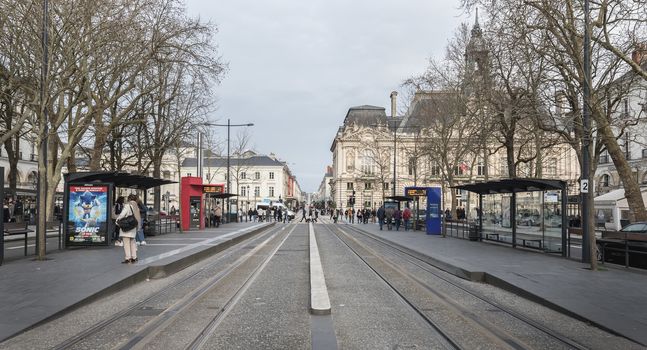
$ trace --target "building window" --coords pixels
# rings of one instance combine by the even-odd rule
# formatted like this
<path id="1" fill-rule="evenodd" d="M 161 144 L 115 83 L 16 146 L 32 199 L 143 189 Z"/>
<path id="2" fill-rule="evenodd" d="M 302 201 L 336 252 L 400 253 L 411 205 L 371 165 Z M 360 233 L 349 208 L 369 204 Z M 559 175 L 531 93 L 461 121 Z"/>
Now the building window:
<path id="1" fill-rule="evenodd" d="M 383 185 L 384 190 L 389 190 L 389 184 L 388 182 L 384 182 Z"/>
<path id="2" fill-rule="evenodd" d="M 242 190 L 240 192 L 242 197 L 247 196 L 247 188 L 244 186 L 243 185 L 240 189 Z"/>
<path id="3" fill-rule="evenodd" d="M 258 180 L 260 179 L 260 172 L 255 172 L 254 177 L 257 181 Z"/>
<path id="4" fill-rule="evenodd" d="M 609 163 L 609 157 L 608 153 L 604 152 L 604 153 L 600 155 L 598 164 L 605 164 Z"/>
<path id="5" fill-rule="evenodd" d="M 375 173 L 375 166 L 373 158 L 373 153 L 370 149 L 365 149 L 362 153 L 360 160 L 360 169 L 363 174 L 371 175 Z"/>
<path id="6" fill-rule="evenodd" d="M 431 166 L 430 174 L 435 177 L 440 176 L 440 166 L 439 166 L 435 164 Z"/>
<path id="7" fill-rule="evenodd" d="M 269 197 L 274 197 L 274 188 L 275 187 L 271 186 L 269 188 Z"/>
<path id="8" fill-rule="evenodd" d="M 269 179 L 274 179 L 274 172 L 269 172 Z"/>
<path id="9" fill-rule="evenodd" d="M 465 172 L 468 168 L 467 164 L 464 162 L 462 162 L 454 166 L 454 175 L 464 175 Z"/>
<path id="10" fill-rule="evenodd" d="M 647 158 L 647 149 L 643 149 L 642 152 L 642 158 Z"/>
<path id="11" fill-rule="evenodd" d="M 364 189 L 367 190 L 372 190 L 372 183 L 364 183 L 365 187 Z"/>
<path id="12" fill-rule="evenodd" d="M 485 168 L 484 164 L 481 162 L 480 161 L 477 165 L 477 175 L 481 176 L 485 176 L 486 175 Z"/>
<path id="13" fill-rule="evenodd" d="M 348 182 L 347 185 L 347 190 L 353 190 L 354 188 L 353 184 L 352 182 Z"/>
<path id="14" fill-rule="evenodd" d="M 192 173 L 187 173 L 187 176 L 190 177 L 192 176 Z"/>
<path id="15" fill-rule="evenodd" d="M 255 186 L 254 191 L 254 196 L 256 197 L 260 197 L 260 188 L 259 186 Z"/>
<path id="16" fill-rule="evenodd" d="M 610 177 L 608 174 L 603 174 L 600 181 L 600 186 L 603 187 L 609 187 Z"/>
<path id="17" fill-rule="evenodd" d="M 416 158 L 413 157 L 409 159 L 408 170 L 408 175 L 414 175 L 415 168 L 416 164 Z"/>
<path id="18" fill-rule="evenodd" d="M 246 179 L 246 172 L 241 172 L 240 175 L 240 179 L 244 179 L 242 180 Z"/>
<path id="19" fill-rule="evenodd" d="M 557 174 L 557 163 L 556 159 L 549 159 L 547 160 L 546 171 L 546 175 L 552 176 L 556 176 Z"/>

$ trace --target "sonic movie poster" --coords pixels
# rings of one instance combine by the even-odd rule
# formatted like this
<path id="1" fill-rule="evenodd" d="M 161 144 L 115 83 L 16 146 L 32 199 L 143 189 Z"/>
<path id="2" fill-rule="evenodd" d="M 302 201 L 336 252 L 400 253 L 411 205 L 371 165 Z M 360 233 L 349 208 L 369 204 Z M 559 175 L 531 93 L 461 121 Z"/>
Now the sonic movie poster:
<path id="1" fill-rule="evenodd" d="M 69 191 L 67 237 L 68 244 L 74 245 L 75 244 L 83 245 L 94 244 L 107 244 L 108 223 L 107 222 L 109 212 L 108 193 L 110 188 L 106 185 L 80 186 L 69 185 Z"/>

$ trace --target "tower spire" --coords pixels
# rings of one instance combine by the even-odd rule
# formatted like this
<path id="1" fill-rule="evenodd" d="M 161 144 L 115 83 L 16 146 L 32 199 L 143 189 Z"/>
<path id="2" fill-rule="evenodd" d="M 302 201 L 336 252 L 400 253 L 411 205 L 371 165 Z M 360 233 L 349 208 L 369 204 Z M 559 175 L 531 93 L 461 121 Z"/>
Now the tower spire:
<path id="1" fill-rule="evenodd" d="M 482 31 L 479 24 L 478 19 L 478 8 L 476 8 L 476 12 L 475 21 L 473 28 L 472 27 L 471 33 L 472 37 L 479 37 L 482 35 Z"/>

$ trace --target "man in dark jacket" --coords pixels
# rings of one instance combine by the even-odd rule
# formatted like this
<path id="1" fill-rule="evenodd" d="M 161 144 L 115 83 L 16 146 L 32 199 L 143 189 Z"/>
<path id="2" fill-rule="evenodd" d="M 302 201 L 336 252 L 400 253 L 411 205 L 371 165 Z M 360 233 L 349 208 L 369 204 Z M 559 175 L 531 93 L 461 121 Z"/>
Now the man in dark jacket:
<path id="1" fill-rule="evenodd" d="M 385 213 L 385 211 L 384 206 L 382 206 L 378 209 L 377 214 L 379 225 L 381 231 L 383 228 Z"/>

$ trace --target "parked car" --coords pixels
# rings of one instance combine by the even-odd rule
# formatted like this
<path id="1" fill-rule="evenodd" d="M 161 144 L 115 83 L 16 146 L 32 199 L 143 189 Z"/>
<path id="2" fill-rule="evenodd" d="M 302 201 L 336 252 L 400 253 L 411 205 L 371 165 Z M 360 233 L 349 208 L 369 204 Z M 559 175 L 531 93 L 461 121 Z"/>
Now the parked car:
<path id="1" fill-rule="evenodd" d="M 619 231 L 604 231 L 601 238 L 597 240 L 597 258 L 600 262 L 604 258 L 605 262 L 615 263 L 625 265 L 625 252 L 628 251 L 629 261 L 629 266 L 643 268 L 647 268 L 647 222 L 640 222 L 627 225 Z"/>
<path id="2" fill-rule="evenodd" d="M 294 220 L 295 216 L 295 212 L 291 210 L 287 210 L 287 215 L 289 220 Z"/>

